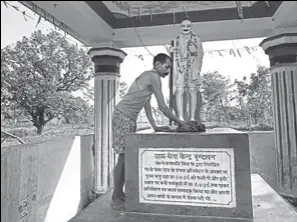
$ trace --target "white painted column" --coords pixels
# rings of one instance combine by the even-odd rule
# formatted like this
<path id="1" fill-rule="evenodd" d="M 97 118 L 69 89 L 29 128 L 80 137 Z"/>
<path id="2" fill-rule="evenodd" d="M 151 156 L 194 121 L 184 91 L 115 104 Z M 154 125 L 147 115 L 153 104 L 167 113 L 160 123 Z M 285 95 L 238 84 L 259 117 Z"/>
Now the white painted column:
<path id="1" fill-rule="evenodd" d="M 94 185 L 93 192 L 97 195 L 107 192 L 113 185 L 113 170 L 115 163 L 115 154 L 112 145 L 112 116 L 114 108 L 116 104 L 116 96 L 118 83 L 120 75 L 119 76 L 120 65 L 127 54 L 122 50 L 110 47 L 101 47 L 99 48 L 92 48 L 88 53 L 94 62 L 95 70 L 95 82 L 94 87 L 95 99 L 94 103 L 95 111 L 95 145 L 94 168 Z"/>
<path id="2" fill-rule="evenodd" d="M 281 33 L 268 38 L 262 41 L 261 46 L 269 56 L 271 68 L 273 101 L 274 124 L 275 136 L 275 142 L 277 150 L 277 158 L 276 156 L 278 175 L 278 191 L 283 195 L 297 198 L 297 28 L 296 26 L 295 32 Z"/>

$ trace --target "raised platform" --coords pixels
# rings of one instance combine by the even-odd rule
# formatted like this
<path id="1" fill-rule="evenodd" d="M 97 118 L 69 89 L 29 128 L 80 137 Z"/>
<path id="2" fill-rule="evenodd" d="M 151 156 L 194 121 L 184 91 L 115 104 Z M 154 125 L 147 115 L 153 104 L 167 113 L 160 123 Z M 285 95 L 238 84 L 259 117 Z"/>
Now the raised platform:
<path id="1" fill-rule="evenodd" d="M 140 219 L 146 221 L 143 217 L 148 217 L 148 220 L 155 220 L 151 215 L 158 215 L 157 222 L 178 221 L 192 222 L 196 221 L 211 222 L 252 222 L 253 215 L 252 204 L 249 144 L 249 137 L 246 133 L 229 129 L 213 129 L 206 132 L 160 132 L 156 133 L 145 131 L 128 134 L 126 138 L 125 163 L 126 197 L 126 215 L 135 220 Z"/>
<path id="2" fill-rule="evenodd" d="M 252 191 L 254 222 L 297 222 L 297 210 L 294 208 L 272 189 L 260 176 L 256 174 L 252 174 L 251 178 L 252 184 Z M 150 219 L 144 220 L 143 218 L 139 218 L 136 220 L 132 220 L 128 217 L 122 212 L 114 211 L 110 204 L 110 196 L 111 192 L 109 192 L 99 198 L 91 204 L 68 222 L 134 222 L 138 221 L 145 222 L 151 222 L 149 221 L 159 222 L 157 221 L 163 217 L 160 215 L 152 215 Z M 175 221 L 185 221 L 184 218 L 173 217 L 173 218 L 179 219 Z"/>

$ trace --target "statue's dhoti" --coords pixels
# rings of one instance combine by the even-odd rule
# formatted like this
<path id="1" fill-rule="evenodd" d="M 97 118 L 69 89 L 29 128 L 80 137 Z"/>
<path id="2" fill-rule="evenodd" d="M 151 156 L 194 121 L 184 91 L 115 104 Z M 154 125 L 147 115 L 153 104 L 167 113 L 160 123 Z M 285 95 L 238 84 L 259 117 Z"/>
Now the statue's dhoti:
<path id="1" fill-rule="evenodd" d="M 185 87 L 192 88 L 197 88 L 199 89 L 201 84 L 201 80 L 200 73 L 198 72 L 196 64 L 191 64 L 190 60 L 186 60 L 186 59 L 181 62 L 179 67 L 176 67 L 176 71 L 175 86 L 177 88 L 187 88 Z"/>
<path id="2" fill-rule="evenodd" d="M 199 67 L 199 61 L 194 57 L 189 57 L 189 59 L 181 59 L 175 70 L 175 84 L 174 82 L 175 89 L 175 93 L 174 98 L 175 96 L 175 104 L 176 109 L 175 110 L 181 120 L 186 120 L 196 121 L 200 122 L 200 111 L 202 103 L 201 104 L 202 100 L 200 91 L 201 79 L 199 70 L 197 70 Z M 190 112 L 187 111 L 188 94 L 190 97 Z"/>

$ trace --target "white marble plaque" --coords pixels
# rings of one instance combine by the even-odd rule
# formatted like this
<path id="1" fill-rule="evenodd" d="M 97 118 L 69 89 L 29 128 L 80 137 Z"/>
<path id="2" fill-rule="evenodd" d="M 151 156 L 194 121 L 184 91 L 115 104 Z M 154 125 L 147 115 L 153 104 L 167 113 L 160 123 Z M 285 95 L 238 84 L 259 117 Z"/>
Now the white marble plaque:
<path id="1" fill-rule="evenodd" d="M 232 208 L 236 207 L 234 149 L 232 148 L 216 148 L 212 149 L 208 148 L 139 148 L 139 199 L 140 203 L 175 205 L 200 206 L 209 207 L 221 207 Z"/>

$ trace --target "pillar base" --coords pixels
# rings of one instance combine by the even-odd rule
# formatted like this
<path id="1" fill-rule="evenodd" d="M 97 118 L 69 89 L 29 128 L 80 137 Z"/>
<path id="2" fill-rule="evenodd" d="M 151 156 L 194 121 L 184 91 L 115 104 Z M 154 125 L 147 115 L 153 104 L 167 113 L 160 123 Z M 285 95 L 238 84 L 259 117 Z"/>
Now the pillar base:
<path id="1" fill-rule="evenodd" d="M 100 191 L 100 192 L 93 190 L 92 189 L 91 194 L 92 200 L 96 200 L 97 199 L 101 196 L 107 192 L 103 191 Z"/>

